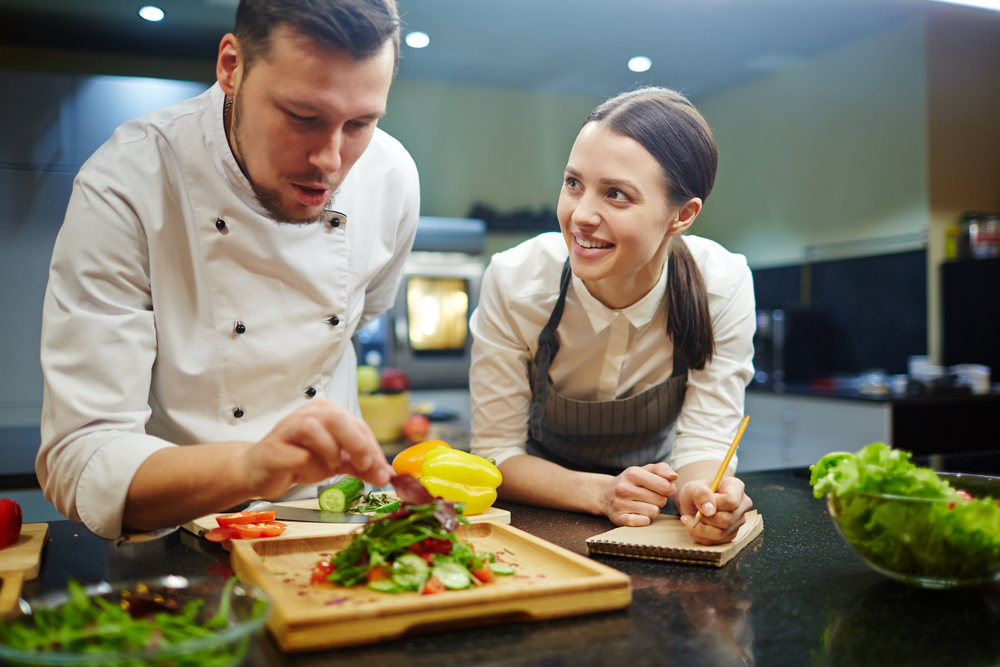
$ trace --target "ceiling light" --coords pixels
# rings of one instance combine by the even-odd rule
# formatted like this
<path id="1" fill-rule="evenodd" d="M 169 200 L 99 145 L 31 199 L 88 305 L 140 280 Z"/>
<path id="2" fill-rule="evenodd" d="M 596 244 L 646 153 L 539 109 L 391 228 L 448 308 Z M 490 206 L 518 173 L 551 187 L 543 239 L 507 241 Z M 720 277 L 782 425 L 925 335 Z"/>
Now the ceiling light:
<path id="1" fill-rule="evenodd" d="M 155 6 L 143 6 L 138 12 L 140 17 L 148 21 L 157 22 L 162 20 L 165 15 L 163 10 Z"/>
<path id="2" fill-rule="evenodd" d="M 405 43 L 412 48 L 423 48 L 429 45 L 430 39 L 426 33 L 418 31 L 414 31 L 408 33 L 405 37 Z"/>
<path id="3" fill-rule="evenodd" d="M 957 4 L 970 6 L 997 11 L 1000 11 L 1000 0 L 935 0 L 939 2 L 947 2 L 953 4 Z"/>
<path id="4" fill-rule="evenodd" d="M 638 56 L 631 58 L 628 62 L 628 66 L 631 71 L 636 72 L 644 72 L 650 69 L 652 62 L 650 58 L 643 56 Z"/>

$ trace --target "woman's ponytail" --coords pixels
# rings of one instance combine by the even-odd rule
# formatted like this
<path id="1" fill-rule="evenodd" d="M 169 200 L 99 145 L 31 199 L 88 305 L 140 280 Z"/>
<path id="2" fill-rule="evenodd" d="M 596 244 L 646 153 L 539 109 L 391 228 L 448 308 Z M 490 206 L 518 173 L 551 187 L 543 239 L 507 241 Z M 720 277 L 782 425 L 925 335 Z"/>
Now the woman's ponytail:
<path id="1" fill-rule="evenodd" d="M 706 289 L 702 275 L 682 237 L 678 235 L 670 240 L 667 283 L 668 289 L 667 335 L 673 340 L 675 352 L 682 355 L 689 369 L 702 370 L 711 359 L 714 349 L 714 339 Z"/>

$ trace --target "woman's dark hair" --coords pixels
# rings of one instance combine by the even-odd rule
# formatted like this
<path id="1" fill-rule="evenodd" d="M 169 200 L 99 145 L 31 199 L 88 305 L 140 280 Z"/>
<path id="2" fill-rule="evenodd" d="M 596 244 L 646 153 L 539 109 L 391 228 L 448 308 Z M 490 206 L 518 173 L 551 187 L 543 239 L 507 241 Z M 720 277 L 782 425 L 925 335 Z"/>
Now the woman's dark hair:
<path id="1" fill-rule="evenodd" d="M 400 21 L 395 0 L 240 0 L 236 13 L 234 33 L 238 40 L 243 58 L 245 73 L 256 59 L 267 56 L 270 48 L 270 38 L 274 29 L 280 25 L 288 25 L 300 33 L 331 47 L 348 50 L 357 62 L 376 54 L 387 40 L 392 40 L 398 65 Z"/>
<path id="2" fill-rule="evenodd" d="M 713 136 L 705 120 L 685 96 L 670 89 L 647 87 L 621 94 L 603 103 L 588 116 L 586 123 L 601 122 L 614 131 L 637 141 L 660 163 L 668 188 L 668 194 L 671 206 L 682 206 L 694 197 L 706 200 L 714 185 L 718 156 Z M 678 235 L 671 239 L 668 264 L 668 300 L 667 333 L 683 356 L 689 368 L 700 370 L 710 361 L 714 350 L 714 339 L 706 289 L 702 275 L 682 237 Z"/>

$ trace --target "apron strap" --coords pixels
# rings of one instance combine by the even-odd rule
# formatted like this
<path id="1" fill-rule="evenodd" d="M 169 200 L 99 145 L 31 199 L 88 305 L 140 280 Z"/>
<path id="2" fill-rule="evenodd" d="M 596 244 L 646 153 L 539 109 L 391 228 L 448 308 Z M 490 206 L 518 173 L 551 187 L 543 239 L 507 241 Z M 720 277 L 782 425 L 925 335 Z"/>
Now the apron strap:
<path id="1" fill-rule="evenodd" d="M 529 426 L 532 437 L 540 440 L 542 436 L 542 420 L 544 416 L 547 396 L 549 371 L 552 361 L 559 349 L 559 343 L 555 333 L 563 314 L 566 297 L 572 274 L 569 257 L 567 257 L 562 271 L 559 296 L 548 321 L 539 336 L 538 349 L 535 356 L 536 372 L 534 379 L 534 391 L 535 399 L 531 404 L 529 414 Z"/>

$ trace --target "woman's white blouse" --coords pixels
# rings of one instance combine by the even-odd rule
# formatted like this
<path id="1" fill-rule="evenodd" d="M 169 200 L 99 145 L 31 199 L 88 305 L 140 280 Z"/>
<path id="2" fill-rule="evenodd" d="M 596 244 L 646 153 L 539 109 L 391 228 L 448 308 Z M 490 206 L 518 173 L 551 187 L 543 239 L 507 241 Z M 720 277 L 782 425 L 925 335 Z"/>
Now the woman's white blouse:
<path id="1" fill-rule="evenodd" d="M 546 233 L 492 257 L 484 276 L 479 304 L 469 323 L 474 338 L 470 379 L 472 410 L 472 449 L 475 454 L 500 462 L 525 452 L 531 394 L 528 364 L 537 350 L 538 337 L 547 322 L 558 297 L 560 277 L 568 251 L 561 233 Z M 730 252 L 711 240 L 693 236 L 684 236 L 707 287 L 715 344 L 713 357 L 703 370 L 690 370 L 682 412 L 677 421 L 670 463 L 674 469 L 701 460 L 722 461 L 743 417 L 745 387 L 753 376 L 753 336 L 756 326 L 752 276 L 744 257 Z M 657 284 L 650 293 L 631 306 L 618 310 L 609 309 L 594 298 L 575 274 L 567 294 L 564 314 L 557 331 L 560 347 L 549 372 L 557 392 L 575 400 L 604 401 L 635 395 L 670 378 L 673 364 L 673 346 L 666 334 L 666 265 Z"/>

